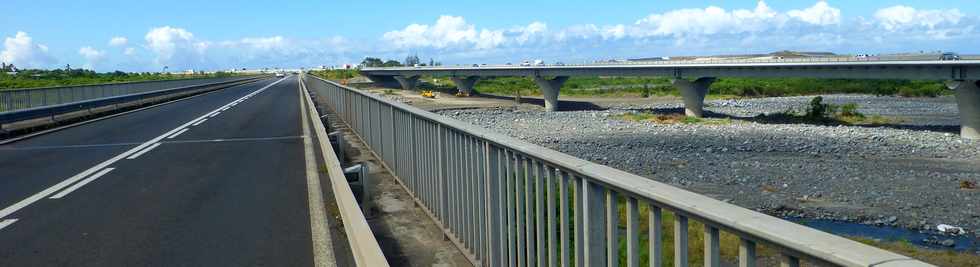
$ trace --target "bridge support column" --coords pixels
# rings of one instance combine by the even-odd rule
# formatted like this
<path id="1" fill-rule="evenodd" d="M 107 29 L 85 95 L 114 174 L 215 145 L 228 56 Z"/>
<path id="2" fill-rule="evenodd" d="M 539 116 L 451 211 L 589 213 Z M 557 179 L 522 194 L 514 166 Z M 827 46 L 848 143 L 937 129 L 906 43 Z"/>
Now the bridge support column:
<path id="1" fill-rule="evenodd" d="M 963 81 L 950 81 L 946 82 L 946 86 L 950 89 L 955 90 L 955 96 L 957 101 L 961 125 L 961 137 L 968 139 L 980 139 L 980 86 L 976 80 L 967 80 Z"/>
<path id="2" fill-rule="evenodd" d="M 404 90 L 415 90 L 416 86 L 418 82 L 419 76 L 408 76 L 410 77 L 402 76 L 394 76 L 394 77 Z"/>
<path id="3" fill-rule="evenodd" d="M 546 111 L 557 111 L 559 102 L 558 97 L 561 86 L 568 80 L 569 76 L 558 76 L 552 79 L 547 79 L 543 77 L 538 76 L 534 76 L 533 79 L 541 89 L 545 104 Z"/>
<path id="4" fill-rule="evenodd" d="M 451 77 L 451 79 L 456 85 L 459 93 L 462 93 L 470 96 L 473 92 L 473 88 L 475 84 L 478 80 L 480 76 L 469 76 L 467 77 Z"/>
<path id="5" fill-rule="evenodd" d="M 704 99 L 708 91 L 710 86 L 716 79 L 712 77 L 701 77 L 692 82 L 685 79 L 673 79 L 672 84 L 679 89 L 685 105 L 685 116 L 698 117 L 698 118 L 703 117 L 703 111 Z"/>

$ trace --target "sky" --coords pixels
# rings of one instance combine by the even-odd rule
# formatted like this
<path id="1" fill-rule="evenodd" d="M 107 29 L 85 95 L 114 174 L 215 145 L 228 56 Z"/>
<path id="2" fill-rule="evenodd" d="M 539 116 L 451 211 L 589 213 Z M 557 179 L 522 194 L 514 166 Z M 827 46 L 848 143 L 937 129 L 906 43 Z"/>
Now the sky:
<path id="1" fill-rule="evenodd" d="M 401 1 L 183 1 L 118 1 L 4 0 L 0 17 L 0 60 L 24 68 L 60 68 L 68 65 L 101 71 L 133 71 L 222 70 L 236 68 L 290 68 L 357 64 L 366 56 L 400 60 L 412 54 L 446 64 L 501 63 L 533 59 L 574 63 L 598 60 L 667 56 L 765 53 L 782 50 L 821 51 L 849 54 L 871 54 L 928 51 L 952 51 L 967 54 L 980 54 L 980 7 L 975 0 L 835 1 L 685 1 L 645 0 L 597 1 L 569 0 L 528 1 L 506 0 L 484 1 L 469 0 Z"/>

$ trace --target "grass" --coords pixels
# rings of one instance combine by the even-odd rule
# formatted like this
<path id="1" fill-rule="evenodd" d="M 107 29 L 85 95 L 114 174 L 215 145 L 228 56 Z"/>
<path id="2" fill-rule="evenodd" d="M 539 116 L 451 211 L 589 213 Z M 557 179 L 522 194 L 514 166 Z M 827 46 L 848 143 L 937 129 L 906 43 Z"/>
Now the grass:
<path id="1" fill-rule="evenodd" d="M 711 86 L 708 97 L 721 96 L 726 98 L 737 97 L 759 97 L 796 96 L 820 94 L 835 94 L 839 93 L 854 94 L 890 95 L 910 97 L 932 97 L 951 94 L 941 83 L 932 81 L 882 80 L 823 79 L 786 78 L 756 79 L 752 78 L 720 78 Z M 644 97 L 653 96 L 680 95 L 671 84 L 670 79 L 662 77 L 594 77 L 571 77 L 561 89 L 561 94 L 568 96 L 637 96 Z M 528 77 L 498 77 L 481 79 L 474 87 L 478 92 L 507 95 L 512 95 L 519 92 L 523 95 L 540 95 L 536 84 Z"/>
<path id="2" fill-rule="evenodd" d="M 906 240 L 892 241 L 877 241 L 865 238 L 855 237 L 848 237 L 851 239 L 869 245 L 910 257 L 939 266 L 980 266 L 980 255 L 967 252 L 959 252 L 947 250 L 935 250 L 917 246 Z"/>
<path id="3" fill-rule="evenodd" d="M 857 103 L 847 103 L 842 105 L 828 104 L 822 102 L 823 98 L 819 96 L 812 99 L 805 113 L 798 113 L 790 110 L 778 113 L 765 115 L 759 115 L 755 119 L 760 120 L 790 123 L 828 125 L 884 125 L 900 123 L 905 120 L 901 118 L 887 117 L 877 115 L 867 116 L 857 111 L 859 107 Z"/>
<path id="4" fill-rule="evenodd" d="M 142 81 L 165 80 L 197 78 L 225 77 L 237 75 L 237 74 L 221 72 L 207 74 L 203 73 L 187 74 L 149 73 L 134 73 L 118 72 L 99 73 L 89 70 L 78 69 L 70 70 L 40 70 L 30 69 L 20 71 L 16 74 L 12 75 L 5 72 L 0 72 L 0 90 L 9 89 L 32 88 L 63 86 L 70 86 L 98 84 Z"/>
<path id="5" fill-rule="evenodd" d="M 715 125 L 726 125 L 734 123 L 730 118 L 714 119 L 716 118 L 700 118 L 682 115 L 680 114 L 659 114 L 644 112 L 634 112 L 618 115 L 613 115 L 612 118 L 621 120 L 637 122 L 647 122 L 659 124 L 692 124 Z"/>

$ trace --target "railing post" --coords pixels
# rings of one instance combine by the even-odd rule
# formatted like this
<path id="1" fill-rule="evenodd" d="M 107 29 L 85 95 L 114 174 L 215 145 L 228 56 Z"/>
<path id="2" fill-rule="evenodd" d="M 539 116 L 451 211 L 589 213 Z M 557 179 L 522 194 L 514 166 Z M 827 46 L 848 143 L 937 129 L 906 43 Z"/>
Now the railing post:
<path id="1" fill-rule="evenodd" d="M 744 238 L 740 238 L 739 255 L 739 267 L 756 267 L 756 244 L 752 241 Z"/>
<path id="2" fill-rule="evenodd" d="M 605 199 L 606 221 L 606 252 L 607 266 L 612 267 L 618 267 L 619 265 L 618 261 L 619 257 L 618 248 L 619 248 L 618 231 L 618 224 L 619 220 L 618 209 L 618 196 L 617 192 L 607 188 L 605 193 L 606 201 Z"/>
<path id="3" fill-rule="evenodd" d="M 704 267 L 720 267 L 720 252 L 719 229 L 706 224 L 704 226 Z"/>
<path id="4" fill-rule="evenodd" d="M 640 252 L 639 241 L 639 217 L 638 200 L 631 196 L 627 196 L 627 233 L 626 231 L 627 239 L 627 267 L 639 267 L 639 256 Z"/>
<path id="5" fill-rule="evenodd" d="M 604 215 L 605 211 L 605 200 L 602 187 L 596 183 L 583 178 L 582 187 L 583 196 L 581 199 L 584 207 L 582 216 L 583 218 L 583 227 L 586 232 L 583 246 L 584 250 L 585 261 L 583 266 L 601 266 L 607 264 L 606 253 L 604 248 L 606 241 L 606 235 Z"/>
<path id="6" fill-rule="evenodd" d="M 675 267 L 686 267 L 689 265 L 688 260 L 688 251 L 689 247 L 688 240 L 688 219 L 685 215 L 680 214 L 675 211 L 674 214 L 674 263 Z"/>

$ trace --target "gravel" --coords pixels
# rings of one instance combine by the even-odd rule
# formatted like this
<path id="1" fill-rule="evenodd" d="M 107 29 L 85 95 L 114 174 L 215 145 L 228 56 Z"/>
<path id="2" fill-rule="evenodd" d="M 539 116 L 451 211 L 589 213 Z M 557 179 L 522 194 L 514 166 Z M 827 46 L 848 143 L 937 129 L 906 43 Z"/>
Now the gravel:
<path id="1" fill-rule="evenodd" d="M 805 107 L 812 97 L 790 97 L 709 101 L 705 109 L 715 116 L 734 117 L 731 124 L 659 124 L 618 120 L 612 116 L 636 111 L 677 112 L 682 104 L 612 105 L 601 111 L 544 112 L 538 107 L 444 110 L 440 113 L 572 155 L 774 215 L 850 221 L 869 224 L 898 226 L 914 229 L 934 229 L 938 223 L 964 227 L 970 232 L 980 228 L 980 190 L 959 189 L 960 181 L 980 181 L 980 142 L 961 139 L 958 135 L 958 120 L 955 100 L 950 97 L 928 98 L 906 98 L 857 95 L 825 95 L 825 101 L 832 103 L 859 103 L 861 113 L 904 119 L 899 125 L 882 127 L 785 124 L 738 119 Z"/>

